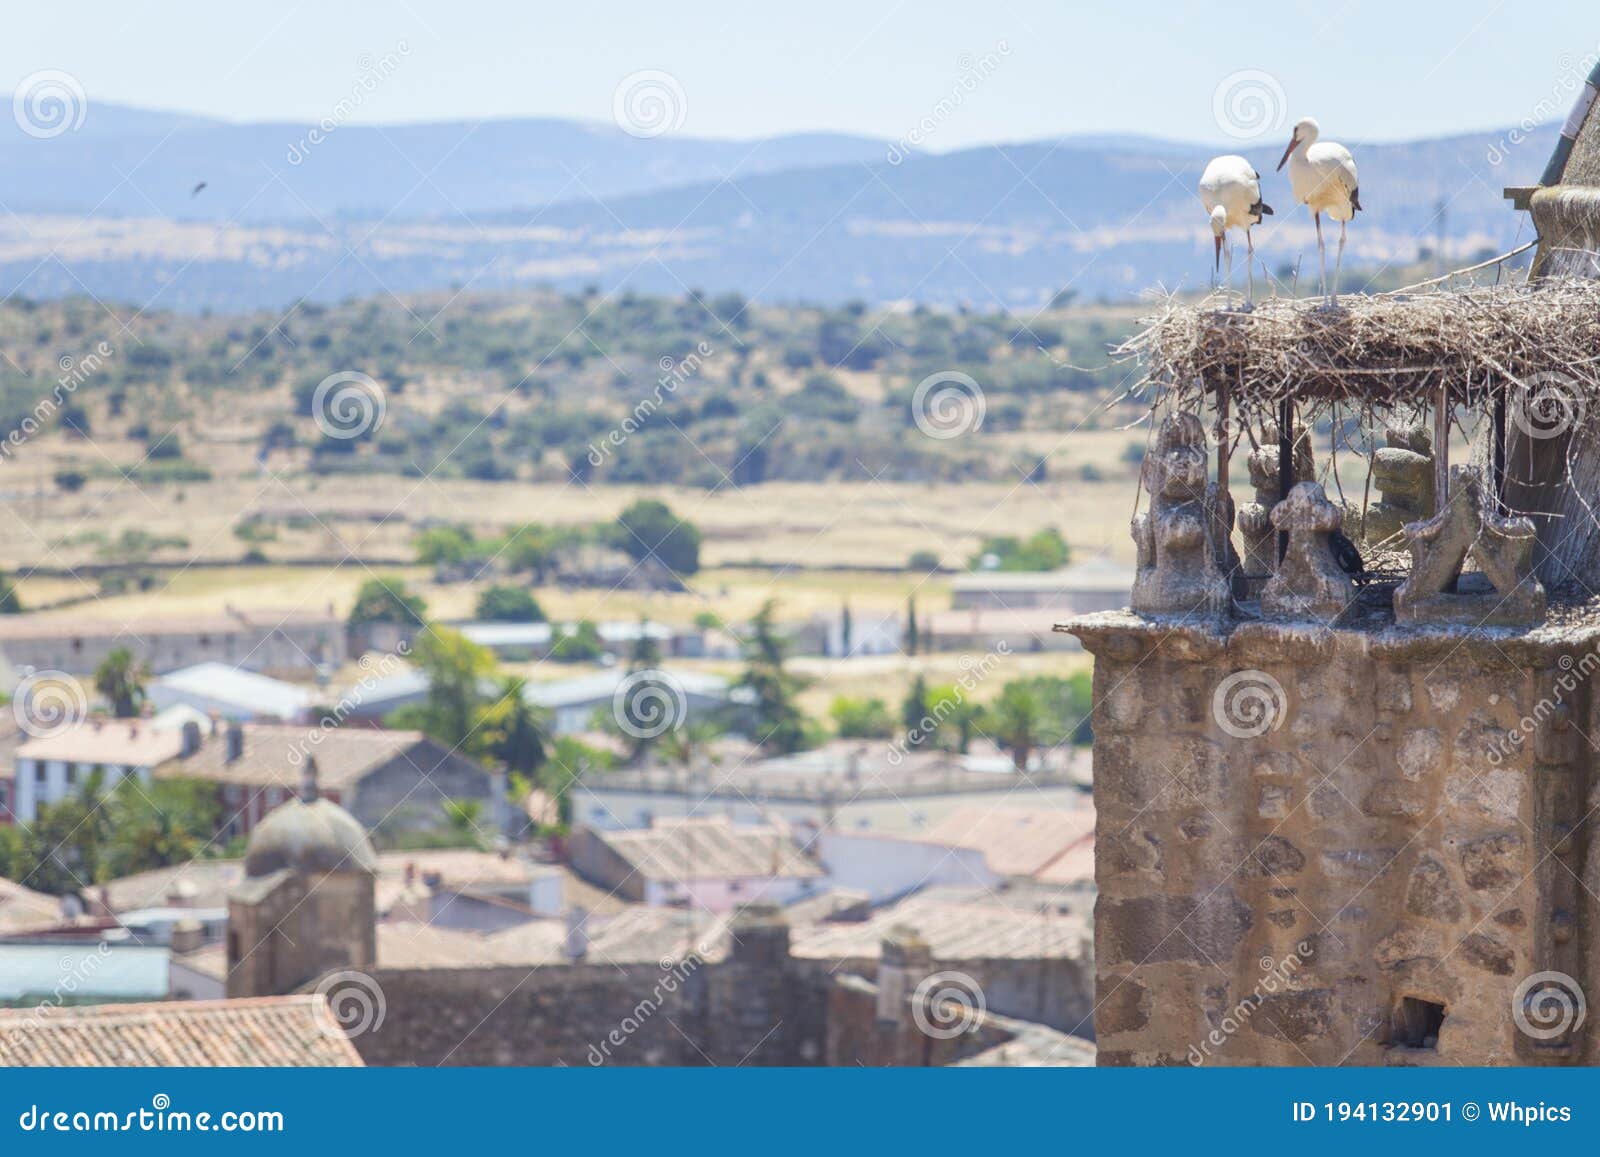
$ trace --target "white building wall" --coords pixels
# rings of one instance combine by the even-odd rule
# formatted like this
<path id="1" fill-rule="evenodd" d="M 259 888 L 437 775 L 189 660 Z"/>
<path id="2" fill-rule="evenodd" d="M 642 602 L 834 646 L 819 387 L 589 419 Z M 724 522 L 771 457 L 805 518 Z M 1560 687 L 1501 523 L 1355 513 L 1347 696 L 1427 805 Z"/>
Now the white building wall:
<path id="1" fill-rule="evenodd" d="M 807 850 L 826 868 L 829 887 L 854 889 L 866 892 L 874 904 L 925 887 L 944 885 L 998 887 L 1003 878 L 991 871 L 981 852 L 886 835 L 821 832 Z"/>

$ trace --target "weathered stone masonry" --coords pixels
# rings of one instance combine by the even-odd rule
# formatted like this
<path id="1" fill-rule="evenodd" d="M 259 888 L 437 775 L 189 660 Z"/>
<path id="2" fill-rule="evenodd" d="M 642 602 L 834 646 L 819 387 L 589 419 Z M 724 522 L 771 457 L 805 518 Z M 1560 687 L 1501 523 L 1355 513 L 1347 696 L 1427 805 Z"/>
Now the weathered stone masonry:
<path id="1" fill-rule="evenodd" d="M 1594 804 L 1589 736 L 1597 732 L 1588 680 L 1599 662 L 1593 630 L 1473 631 L 1447 626 L 1345 628 L 1216 619 L 1195 623 L 1113 612 L 1079 618 L 1069 627 L 1095 656 L 1094 750 L 1097 809 L 1097 1030 L 1101 1064 L 1510 1064 L 1595 1062 L 1586 1027 L 1544 1040 L 1518 1029 L 1513 1013 L 1520 982 L 1543 970 L 1560 971 L 1590 991 L 1594 891 L 1600 891 L 1600 865 L 1589 860 L 1586 814 Z"/>

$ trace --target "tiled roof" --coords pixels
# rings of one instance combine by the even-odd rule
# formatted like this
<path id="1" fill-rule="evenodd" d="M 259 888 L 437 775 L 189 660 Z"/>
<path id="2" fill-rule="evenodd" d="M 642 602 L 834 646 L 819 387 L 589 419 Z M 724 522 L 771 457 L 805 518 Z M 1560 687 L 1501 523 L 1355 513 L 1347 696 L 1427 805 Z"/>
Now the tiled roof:
<path id="1" fill-rule="evenodd" d="M 182 750 L 182 731 L 152 726 L 148 721 L 93 718 L 57 734 L 30 738 L 17 749 L 16 758 L 77 763 L 151 767 L 176 756 Z"/>
<path id="2" fill-rule="evenodd" d="M 457 757 L 418 732 L 349 727 L 316 730 L 300 725 L 249 723 L 241 725 L 243 744 L 241 755 L 232 761 L 227 758 L 226 728 L 205 737 L 198 752 L 186 758 L 172 758 L 157 768 L 157 774 L 165 778 L 207 779 L 215 782 L 299 788 L 301 764 L 308 756 L 316 759 L 319 785 L 325 790 L 347 789 L 372 771 L 396 758 L 403 758 L 421 774 L 430 774 Z"/>
<path id="3" fill-rule="evenodd" d="M 1001 876 L 1033 876 L 1072 849 L 1085 842 L 1092 843 L 1096 816 L 1092 805 L 1065 809 L 986 807 L 967 807 L 946 816 L 919 838 L 927 842 L 981 851 L 990 869 Z"/>
<path id="4" fill-rule="evenodd" d="M 981 889 L 932 888 L 876 913 L 872 919 L 859 923 L 827 923 L 795 928 L 791 936 L 795 957 L 829 960 L 876 960 L 889 930 L 902 926 L 915 930 L 928 943 L 936 960 L 1080 958 L 1086 955 L 1092 936 L 1089 900 L 1063 901 L 1046 892 L 994 893 Z"/>
<path id="5" fill-rule="evenodd" d="M 769 825 L 734 825 L 724 816 L 701 819 L 659 819 L 652 828 L 594 833 L 646 880 L 683 882 L 700 879 L 759 878 L 810 878 L 824 875 L 821 866 L 798 849 L 786 830 Z"/>
<path id="6" fill-rule="evenodd" d="M 500 967 L 540 967 L 565 965 L 566 922 L 562 919 L 536 919 L 495 933 L 483 934 L 421 923 L 384 921 L 377 925 L 377 961 L 379 968 L 404 970 Z M 726 925 L 722 920 L 703 912 L 630 905 L 614 916 L 591 915 L 587 925 L 587 963 L 615 965 L 657 963 L 694 953 L 707 961 L 720 960 L 726 951 Z"/>
<path id="7" fill-rule="evenodd" d="M 362 1066 L 363 1062 L 351 1042 L 339 1031 L 323 996 L 314 994 L 217 1001 L 126 1004 L 40 1009 L 0 1010 L 0 1066 L 124 1067 Z"/>
<path id="8" fill-rule="evenodd" d="M 59 899 L 34 891 L 0 876 L 0 934 L 12 934 L 51 927 L 63 922 Z"/>
<path id="9" fill-rule="evenodd" d="M 103 888 L 109 910 L 115 913 L 166 905 L 175 894 L 188 906 L 196 908 L 217 908 L 226 906 L 229 892 L 245 877 L 241 860 L 195 860 L 186 863 L 142 872 L 85 888 L 80 895 L 91 905 L 98 903 Z"/>

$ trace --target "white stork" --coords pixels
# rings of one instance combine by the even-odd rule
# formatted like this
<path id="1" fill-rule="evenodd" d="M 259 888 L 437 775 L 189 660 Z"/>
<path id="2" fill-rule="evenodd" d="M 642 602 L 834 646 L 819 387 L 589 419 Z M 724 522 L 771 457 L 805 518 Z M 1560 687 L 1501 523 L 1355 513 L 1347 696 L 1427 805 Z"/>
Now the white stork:
<path id="1" fill-rule="evenodd" d="M 1199 196 L 1209 215 L 1214 239 L 1214 268 L 1220 268 L 1223 254 L 1227 249 L 1227 285 L 1231 288 L 1231 247 L 1227 243 L 1226 232 L 1230 227 L 1244 230 L 1247 242 L 1247 303 L 1253 302 L 1253 241 L 1249 230 L 1274 210 L 1262 201 L 1259 174 L 1245 158 L 1235 155 L 1225 155 L 1213 159 L 1205 169 L 1198 186 Z"/>
<path id="2" fill-rule="evenodd" d="M 1291 188 L 1296 201 L 1306 205 L 1312 213 L 1316 225 L 1324 295 L 1330 304 L 1337 303 L 1338 281 L 1346 238 L 1346 225 L 1361 208 L 1357 169 L 1352 155 L 1344 146 L 1331 142 L 1319 142 L 1320 127 L 1315 119 L 1308 117 L 1296 122 L 1291 139 L 1278 166 L 1279 171 L 1288 163 Z M 1320 219 L 1323 212 L 1340 222 L 1341 227 L 1332 294 L 1328 293 L 1325 251 Z"/>

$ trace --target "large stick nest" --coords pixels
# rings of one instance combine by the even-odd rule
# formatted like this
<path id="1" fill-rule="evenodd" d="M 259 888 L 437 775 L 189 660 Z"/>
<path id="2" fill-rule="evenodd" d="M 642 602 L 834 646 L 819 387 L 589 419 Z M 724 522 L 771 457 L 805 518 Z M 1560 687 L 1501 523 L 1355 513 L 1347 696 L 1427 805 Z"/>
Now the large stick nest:
<path id="1" fill-rule="evenodd" d="M 1155 392 L 1155 401 L 1196 409 L 1224 386 L 1241 417 L 1270 416 L 1281 399 L 1348 406 L 1357 411 L 1427 406 L 1448 386 L 1451 404 L 1479 405 L 1497 393 L 1526 399 L 1556 391 L 1574 408 L 1600 411 L 1600 280 L 1545 280 L 1532 283 L 1403 294 L 1343 297 L 1332 309 L 1317 302 L 1276 299 L 1260 302 L 1251 313 L 1221 308 L 1214 298 L 1193 306 L 1169 298 L 1157 314 L 1141 321 L 1141 330 L 1114 353 L 1140 362 L 1144 371 L 1138 392 Z"/>

